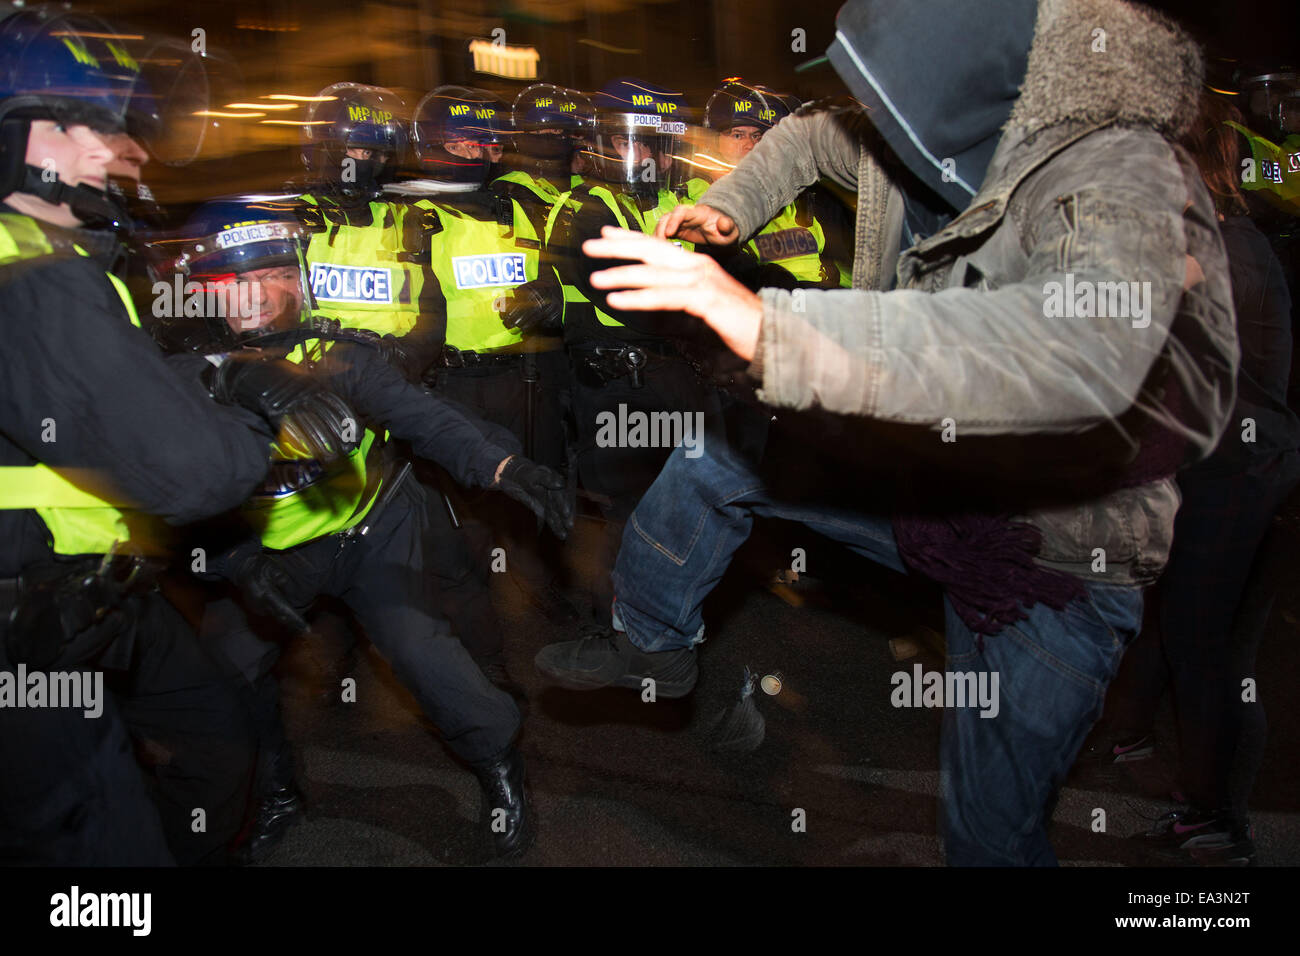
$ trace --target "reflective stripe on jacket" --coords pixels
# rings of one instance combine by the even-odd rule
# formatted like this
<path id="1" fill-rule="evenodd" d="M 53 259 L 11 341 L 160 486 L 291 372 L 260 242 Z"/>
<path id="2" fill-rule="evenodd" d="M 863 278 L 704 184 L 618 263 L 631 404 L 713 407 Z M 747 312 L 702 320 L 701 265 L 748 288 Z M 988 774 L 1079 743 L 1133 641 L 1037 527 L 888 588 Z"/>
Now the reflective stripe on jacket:
<path id="1" fill-rule="evenodd" d="M 156 520 L 138 513 L 121 510 L 105 499 L 85 490 L 43 464 L 0 468 L 0 509 L 30 509 L 36 511 L 52 536 L 54 553 L 63 555 L 104 554 L 111 551 L 115 543 L 130 541 L 134 547 L 151 552 L 158 550 L 161 526 Z M 0 213 L 0 267 L 56 253 L 35 220 L 25 216 Z M 132 323 L 139 328 L 140 322 L 133 303 L 123 283 L 116 276 L 105 274 L 118 293 Z M 73 247 L 80 256 L 88 254 L 78 246 Z"/>

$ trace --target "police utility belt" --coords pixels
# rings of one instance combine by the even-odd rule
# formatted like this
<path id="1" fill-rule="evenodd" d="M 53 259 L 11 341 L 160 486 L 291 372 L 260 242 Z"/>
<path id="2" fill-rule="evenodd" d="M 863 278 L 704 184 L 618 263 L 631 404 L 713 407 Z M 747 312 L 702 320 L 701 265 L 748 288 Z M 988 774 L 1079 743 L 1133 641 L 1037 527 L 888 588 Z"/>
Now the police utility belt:
<path id="1" fill-rule="evenodd" d="M 648 341 L 635 344 L 619 345 L 582 344 L 570 347 L 575 374 L 580 382 L 591 387 L 597 387 L 625 377 L 629 378 L 631 387 L 636 388 L 643 387 L 642 371 L 648 367 L 663 364 L 663 360 L 683 361 L 680 351 L 670 343 Z M 660 360 L 652 363 L 652 358 Z"/>
<path id="2" fill-rule="evenodd" d="M 519 343 L 509 345 L 499 349 L 481 351 L 467 350 L 444 344 L 437 367 L 458 369 L 463 368 L 488 367 L 511 364 L 521 362 L 529 356 L 563 350 L 563 340 L 560 336 L 542 335 L 529 335 Z"/>
<path id="3" fill-rule="evenodd" d="M 441 357 L 441 368 L 460 368 L 483 367 L 514 364 L 522 361 L 527 353 L 517 352 L 483 351 L 462 350 L 450 345 L 444 345 Z"/>

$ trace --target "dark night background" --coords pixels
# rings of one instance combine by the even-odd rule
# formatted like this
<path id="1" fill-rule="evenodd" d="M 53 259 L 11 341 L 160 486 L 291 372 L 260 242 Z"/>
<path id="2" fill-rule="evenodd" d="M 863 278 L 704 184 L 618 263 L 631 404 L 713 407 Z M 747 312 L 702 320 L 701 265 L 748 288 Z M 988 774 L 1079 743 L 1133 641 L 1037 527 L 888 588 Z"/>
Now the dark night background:
<path id="1" fill-rule="evenodd" d="M 412 106 L 426 91 L 448 82 L 489 88 L 508 101 L 531 81 L 476 71 L 468 48 L 471 39 L 501 39 L 509 48 L 538 51 L 537 79 L 585 90 L 597 89 L 613 77 L 630 75 L 682 88 L 698 110 L 721 78 L 736 75 L 808 98 L 845 92 L 832 70 L 819 60 L 833 36 L 837 0 L 661 0 L 388 0 L 277 0 L 231 3 L 203 0 L 166 4 L 151 0 L 117 0 L 78 5 L 78 9 L 96 11 L 117 25 L 145 35 L 168 34 L 190 43 L 195 29 L 204 30 L 212 78 L 211 107 L 251 101 L 271 92 L 310 95 L 341 79 L 396 89 Z M 164 200 L 195 201 L 218 179 L 231 191 L 269 188 L 296 172 L 298 129 L 292 121 L 305 115 L 305 106 L 255 117 L 222 119 L 204 143 L 204 165 L 178 175 L 154 168 L 148 175 Z M 1215 84 L 1231 84 L 1234 71 L 1244 76 L 1300 64 L 1300 6 L 1290 0 L 1254 0 L 1238 3 L 1156 3 L 1179 14 L 1210 45 Z M 805 30 L 803 48 L 795 50 L 795 30 Z"/>

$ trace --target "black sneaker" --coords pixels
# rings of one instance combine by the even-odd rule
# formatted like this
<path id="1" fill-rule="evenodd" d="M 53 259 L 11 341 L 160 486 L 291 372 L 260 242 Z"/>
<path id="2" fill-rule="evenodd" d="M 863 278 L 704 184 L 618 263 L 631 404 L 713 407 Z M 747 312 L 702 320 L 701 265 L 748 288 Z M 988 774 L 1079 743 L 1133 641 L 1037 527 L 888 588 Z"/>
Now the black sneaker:
<path id="1" fill-rule="evenodd" d="M 1120 732 L 1107 735 L 1100 732 L 1094 734 L 1087 749 L 1087 754 L 1097 763 L 1104 767 L 1126 763 L 1148 760 L 1154 756 L 1156 747 L 1155 737 L 1152 733 Z"/>
<path id="2" fill-rule="evenodd" d="M 1151 759 L 1155 751 L 1155 741 L 1154 734 L 1134 734 L 1118 737 L 1111 742 L 1109 749 L 1103 756 L 1104 760 L 1117 764 Z"/>
<path id="3" fill-rule="evenodd" d="M 547 645 L 536 655 L 535 663 L 539 671 L 565 688 L 576 690 L 589 690 L 613 686 L 641 691 L 645 677 L 654 680 L 656 697 L 677 698 L 687 696 L 693 689 L 699 675 L 694 649 L 680 649 L 657 652 L 644 652 L 630 642 L 625 633 L 606 627 L 588 625 L 582 628 L 579 640 Z"/>

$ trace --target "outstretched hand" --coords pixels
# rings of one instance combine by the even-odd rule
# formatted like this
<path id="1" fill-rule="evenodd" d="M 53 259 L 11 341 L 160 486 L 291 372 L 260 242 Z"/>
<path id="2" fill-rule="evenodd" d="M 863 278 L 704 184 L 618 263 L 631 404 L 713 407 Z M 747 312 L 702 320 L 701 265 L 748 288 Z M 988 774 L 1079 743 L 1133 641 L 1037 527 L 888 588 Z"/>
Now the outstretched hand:
<path id="1" fill-rule="evenodd" d="M 601 238 L 583 242 L 583 252 L 590 257 L 634 261 L 642 264 L 618 266 L 593 273 L 589 280 L 594 288 L 625 290 L 610 293 L 606 299 L 611 307 L 628 311 L 681 311 L 702 318 L 736 354 L 747 361 L 752 360 L 757 346 L 763 312 L 760 298 L 731 277 L 711 257 L 686 251 L 665 240 L 607 226 L 602 229 Z"/>
<path id="2" fill-rule="evenodd" d="M 732 218 L 709 205 L 678 205 L 656 223 L 655 237 L 662 239 L 678 239 L 698 244 L 729 245 L 739 240 L 739 232 Z"/>

